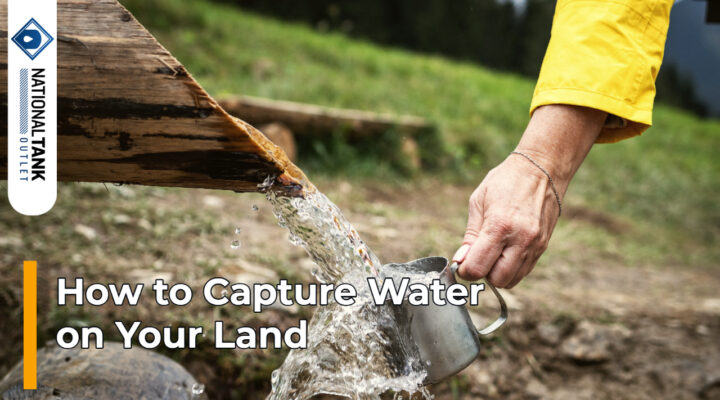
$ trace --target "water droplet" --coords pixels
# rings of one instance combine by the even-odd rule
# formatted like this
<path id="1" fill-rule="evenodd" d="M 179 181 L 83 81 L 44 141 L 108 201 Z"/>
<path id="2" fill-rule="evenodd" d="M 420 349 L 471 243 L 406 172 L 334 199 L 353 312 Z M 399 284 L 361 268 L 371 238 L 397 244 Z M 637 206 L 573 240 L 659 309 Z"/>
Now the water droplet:
<path id="1" fill-rule="evenodd" d="M 239 234 L 243 231 L 242 230 L 240 227 L 236 227 L 238 228 L 235 228 L 234 232 L 236 233 L 234 234 Z"/>
<path id="2" fill-rule="evenodd" d="M 194 383 L 192 387 L 192 394 L 195 395 L 199 395 L 203 393 L 205 389 L 204 385 L 198 383 Z"/>
<path id="3" fill-rule="evenodd" d="M 238 240 L 233 240 L 230 245 L 231 249 L 237 249 L 241 247 L 241 242 Z"/>
<path id="4" fill-rule="evenodd" d="M 252 210 L 254 211 L 258 211 L 259 209 L 259 207 L 257 205 L 253 204 L 252 206 Z"/>

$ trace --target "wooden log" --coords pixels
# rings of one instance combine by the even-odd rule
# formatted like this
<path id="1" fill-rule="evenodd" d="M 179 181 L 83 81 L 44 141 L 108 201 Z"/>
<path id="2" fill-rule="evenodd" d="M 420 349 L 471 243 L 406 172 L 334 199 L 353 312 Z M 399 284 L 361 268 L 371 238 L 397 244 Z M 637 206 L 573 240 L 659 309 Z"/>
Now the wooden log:
<path id="1" fill-rule="evenodd" d="M 340 130 L 346 132 L 351 139 L 358 139 L 367 138 L 390 131 L 395 131 L 399 134 L 411 137 L 433 130 L 433 125 L 424 119 L 416 116 L 401 116 L 357 110 L 325 107 L 315 105 L 245 96 L 220 99 L 219 104 L 231 114 L 252 124 L 257 125 L 280 122 L 287 126 L 297 136 L 322 135 Z"/>
<path id="2" fill-rule="evenodd" d="M 58 0 L 58 179 L 65 181 L 116 182 L 151 185 L 225 189 L 237 191 L 257 191 L 259 185 L 269 176 L 276 176 L 289 187 L 312 187 L 300 170 L 288 160 L 284 152 L 249 124 L 229 115 L 198 84 L 184 67 L 116 0 Z M 5 124 L 0 133 L 0 174 L 7 175 L 7 63 L 0 65 L 0 113 Z M 7 38 L 7 0 L 0 0 L 0 34 Z M 0 57 L 7 61 L 7 39 L 0 42 Z"/>

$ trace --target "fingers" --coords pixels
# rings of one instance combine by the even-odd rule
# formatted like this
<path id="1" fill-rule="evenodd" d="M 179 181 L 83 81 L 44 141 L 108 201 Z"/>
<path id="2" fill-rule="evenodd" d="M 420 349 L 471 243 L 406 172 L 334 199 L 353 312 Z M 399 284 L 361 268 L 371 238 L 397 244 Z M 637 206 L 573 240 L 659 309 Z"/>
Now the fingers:
<path id="1" fill-rule="evenodd" d="M 539 254 L 535 256 L 526 258 L 513 279 L 505 288 L 507 289 L 511 289 L 517 285 L 520 281 L 530 273 L 536 264 L 540 256 Z"/>
<path id="2" fill-rule="evenodd" d="M 462 244 L 453 257 L 453 261 L 459 264 L 458 274 L 464 279 L 475 280 L 486 277 L 489 283 L 502 288 L 513 287 L 531 271 L 544 250 L 557 218 L 556 213 L 551 215 L 548 211 L 555 211 L 556 203 L 548 194 L 548 186 L 544 179 L 521 171 L 520 175 L 511 165 L 504 168 L 499 167 L 490 172 L 470 198 L 468 222 Z"/>
<path id="3" fill-rule="evenodd" d="M 465 243 L 459 248 L 453 256 L 452 258 L 452 262 L 457 262 L 455 263 L 461 264 L 465 259 L 471 247 L 471 243 Z M 473 241 L 474 243 L 474 238 Z"/>
<path id="4" fill-rule="evenodd" d="M 526 256 L 526 250 L 520 246 L 515 245 L 505 247 L 500 256 L 490 270 L 487 276 L 488 282 L 499 288 L 505 288 L 517 279 L 521 279 L 523 277 L 519 277 L 521 271 L 520 267 L 524 264 Z"/>
<path id="5" fill-rule="evenodd" d="M 539 235 L 529 243 L 529 254 L 518 269 L 518 272 L 511 282 L 505 288 L 510 289 L 517 285 L 523 278 L 530 274 L 540 258 L 547 248 L 548 244 L 548 238 L 543 235 Z"/>
<path id="6" fill-rule="evenodd" d="M 498 259 L 502 253 L 505 245 L 503 238 L 496 233 L 481 231 L 477 238 L 471 245 L 465 258 L 460 265 L 458 273 L 463 279 L 470 280 L 477 280 L 486 276 Z"/>
<path id="7" fill-rule="evenodd" d="M 486 276 L 491 284 L 501 288 L 509 288 L 516 284 L 531 271 L 544 249 L 544 241 L 538 225 L 528 220 L 504 220 L 490 217 L 485 220 L 480 232 L 474 242 L 461 246 L 452 260 L 460 263 L 458 272 L 461 277 L 468 280 L 477 280 Z"/>

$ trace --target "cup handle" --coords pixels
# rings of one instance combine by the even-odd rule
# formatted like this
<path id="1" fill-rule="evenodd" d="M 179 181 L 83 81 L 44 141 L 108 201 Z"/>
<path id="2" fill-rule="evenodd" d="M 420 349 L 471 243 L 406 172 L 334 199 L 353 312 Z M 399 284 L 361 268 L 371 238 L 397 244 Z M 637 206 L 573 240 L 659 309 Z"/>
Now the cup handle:
<path id="1" fill-rule="evenodd" d="M 496 320 L 486 327 L 482 329 L 478 329 L 476 328 L 479 335 L 486 335 L 490 334 L 494 332 L 502 326 L 507 320 L 508 313 L 506 304 L 503 298 L 497 289 L 490 283 L 485 279 L 485 285 L 489 287 L 492 291 L 498 300 L 500 305 L 500 316 Z M 450 269 L 454 275 L 459 267 L 458 263 L 453 263 Z"/>

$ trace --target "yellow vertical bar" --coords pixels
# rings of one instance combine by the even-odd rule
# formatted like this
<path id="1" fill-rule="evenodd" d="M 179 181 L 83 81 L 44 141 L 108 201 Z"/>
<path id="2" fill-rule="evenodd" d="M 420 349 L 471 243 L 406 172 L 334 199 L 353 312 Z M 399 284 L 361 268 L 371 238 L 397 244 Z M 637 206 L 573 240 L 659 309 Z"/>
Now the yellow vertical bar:
<path id="1" fill-rule="evenodd" d="M 23 380 L 24 384 L 23 388 L 27 390 L 37 390 L 37 261 L 24 261 L 23 268 L 23 300 L 24 304 L 23 319 L 23 332 L 24 336 L 23 347 Z"/>

